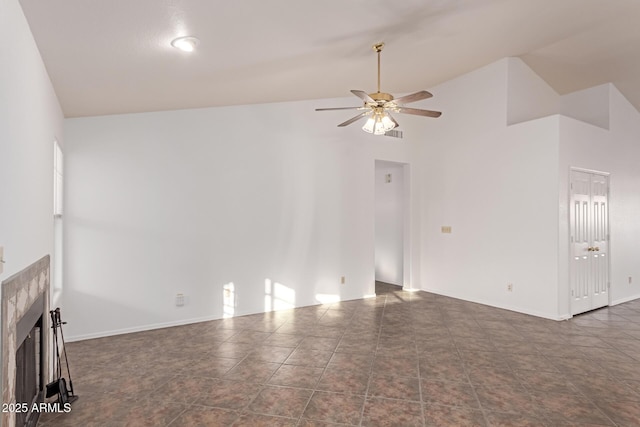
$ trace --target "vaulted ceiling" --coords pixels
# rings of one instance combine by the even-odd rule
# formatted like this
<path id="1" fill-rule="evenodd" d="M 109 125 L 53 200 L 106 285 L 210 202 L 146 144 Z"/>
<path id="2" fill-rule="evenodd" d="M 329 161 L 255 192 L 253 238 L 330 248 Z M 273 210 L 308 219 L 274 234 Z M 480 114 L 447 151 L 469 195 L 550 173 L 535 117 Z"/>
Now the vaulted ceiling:
<path id="1" fill-rule="evenodd" d="M 382 90 L 399 94 L 429 88 L 506 56 L 519 56 L 561 94 L 612 81 L 639 110 L 640 104 L 640 0 L 321 0 L 253 0 L 231 1 L 205 0 L 20 0 L 66 117 L 70 117 L 350 96 L 349 89 L 376 91 L 376 57 L 370 46 L 380 41 L 387 43 L 382 57 Z M 187 34 L 201 39 L 196 51 L 189 54 L 174 49 L 170 40 Z"/>

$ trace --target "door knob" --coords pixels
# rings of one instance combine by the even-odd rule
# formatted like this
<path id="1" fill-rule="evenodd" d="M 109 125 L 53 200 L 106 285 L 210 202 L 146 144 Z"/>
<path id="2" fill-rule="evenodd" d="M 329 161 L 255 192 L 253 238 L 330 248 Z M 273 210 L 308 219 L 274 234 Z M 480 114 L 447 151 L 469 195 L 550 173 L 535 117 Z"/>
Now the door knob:
<path id="1" fill-rule="evenodd" d="M 596 247 L 592 249 L 595 251 L 599 251 L 600 250 L 599 247 Z"/>
<path id="2" fill-rule="evenodd" d="M 593 247 L 589 247 L 588 246 L 587 251 L 592 251 L 595 249 Z"/>

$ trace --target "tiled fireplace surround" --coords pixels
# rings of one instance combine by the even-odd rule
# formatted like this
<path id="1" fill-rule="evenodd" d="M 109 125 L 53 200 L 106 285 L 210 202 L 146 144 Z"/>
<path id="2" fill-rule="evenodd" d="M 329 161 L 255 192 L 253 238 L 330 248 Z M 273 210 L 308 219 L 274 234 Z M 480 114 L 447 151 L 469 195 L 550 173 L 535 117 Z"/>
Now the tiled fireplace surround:
<path id="1" fill-rule="evenodd" d="M 49 305 L 50 265 L 50 257 L 47 255 L 23 270 L 2 282 L 1 300 L 2 306 L 2 403 L 15 403 L 16 351 L 18 346 L 17 339 L 17 327 L 18 323 L 40 296 L 44 296 L 43 317 L 43 342 L 48 344 L 50 340 L 48 315 Z M 2 426 L 15 426 L 15 413 L 2 412 Z M 41 345 L 41 351 L 45 352 L 43 360 L 48 361 L 48 357 L 49 345 Z M 46 363 L 44 367 L 44 381 L 48 380 L 48 367 Z"/>

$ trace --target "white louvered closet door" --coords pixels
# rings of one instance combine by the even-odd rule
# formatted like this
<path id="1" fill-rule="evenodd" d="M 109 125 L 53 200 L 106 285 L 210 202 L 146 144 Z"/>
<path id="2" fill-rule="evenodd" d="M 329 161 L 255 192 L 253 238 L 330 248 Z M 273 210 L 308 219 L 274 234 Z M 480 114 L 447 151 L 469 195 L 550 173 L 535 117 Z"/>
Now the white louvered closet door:
<path id="1" fill-rule="evenodd" d="M 608 245 L 609 240 L 608 201 L 608 176 L 575 170 L 571 172 L 570 199 L 570 234 L 571 256 L 570 278 L 571 290 L 571 311 L 573 315 L 605 306 L 609 304 L 609 268 Z"/>

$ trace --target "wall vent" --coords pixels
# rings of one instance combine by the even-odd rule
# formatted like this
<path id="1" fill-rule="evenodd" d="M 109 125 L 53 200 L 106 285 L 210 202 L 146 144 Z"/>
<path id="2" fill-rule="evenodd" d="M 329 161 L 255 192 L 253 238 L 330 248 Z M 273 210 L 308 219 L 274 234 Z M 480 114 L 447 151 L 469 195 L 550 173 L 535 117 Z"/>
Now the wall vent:
<path id="1" fill-rule="evenodd" d="M 384 133 L 385 136 L 393 137 L 402 139 L 403 137 L 403 132 L 401 131 L 395 130 L 391 130 Z"/>

